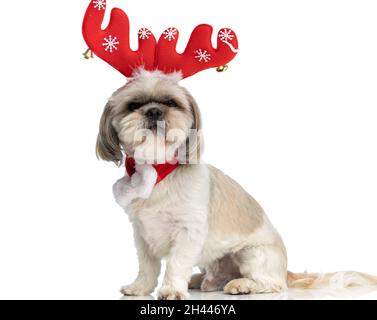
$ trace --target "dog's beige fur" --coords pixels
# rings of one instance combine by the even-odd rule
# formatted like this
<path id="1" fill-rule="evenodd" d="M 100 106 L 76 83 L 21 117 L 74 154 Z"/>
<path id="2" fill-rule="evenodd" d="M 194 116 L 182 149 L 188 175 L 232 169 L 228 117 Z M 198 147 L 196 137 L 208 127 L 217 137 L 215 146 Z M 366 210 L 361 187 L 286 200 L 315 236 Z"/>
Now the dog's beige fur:
<path id="1" fill-rule="evenodd" d="M 144 160 L 156 160 L 155 144 L 166 147 L 166 155 L 168 159 L 175 156 L 180 148 L 185 147 L 186 151 L 179 161 L 189 160 L 187 164 L 182 164 L 162 182 L 155 186 L 152 193 L 148 199 L 137 199 L 127 206 L 123 205 L 133 224 L 140 269 L 136 282 L 122 288 L 123 295 L 149 295 L 156 287 L 162 258 L 166 258 L 167 264 L 164 280 L 158 294 L 160 299 L 185 299 L 188 295 L 188 287 L 206 291 L 223 290 L 227 293 L 236 294 L 278 292 L 287 288 L 287 285 L 298 287 L 308 287 L 331 281 L 332 275 L 325 279 L 315 275 L 287 273 L 287 256 L 283 242 L 260 206 L 240 185 L 217 169 L 208 165 L 191 163 L 202 151 L 200 139 L 188 141 L 187 130 L 192 129 L 200 130 L 200 113 L 194 98 L 178 84 L 179 74 L 167 75 L 157 72 L 140 71 L 127 85 L 116 92 L 109 101 L 102 116 L 97 145 L 97 154 L 103 159 L 119 163 L 122 158 L 122 152 L 132 156 L 137 151 Z M 162 111 L 166 125 L 166 135 L 158 136 L 152 132 L 153 139 L 135 139 L 138 130 L 143 130 L 146 126 L 145 114 L 152 107 Z M 375 278 L 358 274 L 342 273 L 352 283 L 376 282 Z M 122 205 L 123 177 L 114 186 L 114 192 L 117 202 Z M 163 104 L 166 99 L 175 99 L 180 108 L 170 108 Z M 129 106 L 135 101 L 148 101 L 135 111 L 130 111 Z M 193 276 L 190 282 L 193 266 L 200 266 L 202 273 Z M 185 133 L 174 137 L 169 136 L 169 131 L 177 129 Z"/>

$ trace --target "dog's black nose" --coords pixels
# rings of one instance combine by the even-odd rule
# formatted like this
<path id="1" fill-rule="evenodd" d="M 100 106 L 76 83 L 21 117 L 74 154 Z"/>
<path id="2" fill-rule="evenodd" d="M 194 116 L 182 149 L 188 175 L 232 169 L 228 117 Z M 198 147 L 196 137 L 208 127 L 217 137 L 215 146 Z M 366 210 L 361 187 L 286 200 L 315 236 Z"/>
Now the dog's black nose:
<path id="1" fill-rule="evenodd" d="M 162 120 L 162 118 L 163 114 L 161 110 L 157 108 L 151 108 L 145 113 L 146 117 L 147 117 L 152 120 Z"/>

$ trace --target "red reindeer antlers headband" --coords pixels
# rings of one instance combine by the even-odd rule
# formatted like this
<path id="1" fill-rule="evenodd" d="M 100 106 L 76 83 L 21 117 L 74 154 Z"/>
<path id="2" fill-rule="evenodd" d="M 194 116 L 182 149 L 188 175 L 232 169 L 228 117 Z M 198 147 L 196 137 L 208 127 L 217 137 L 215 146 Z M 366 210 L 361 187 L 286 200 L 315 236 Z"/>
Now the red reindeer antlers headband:
<path id="1" fill-rule="evenodd" d="M 107 28 L 102 31 L 101 27 L 106 9 L 106 0 L 93 0 L 89 5 L 83 21 L 83 32 L 84 38 L 91 51 L 127 77 L 131 77 L 135 69 L 142 67 L 147 70 L 159 70 L 165 73 L 171 73 L 177 71 L 182 71 L 182 77 L 186 78 L 206 69 L 224 66 L 234 58 L 238 51 L 238 42 L 235 34 L 229 27 L 219 30 L 216 49 L 212 47 L 211 39 L 213 28 L 209 25 L 203 24 L 196 27 L 192 33 L 185 51 L 181 54 L 175 50 L 179 35 L 178 30 L 174 28 L 169 28 L 164 31 L 158 42 L 150 30 L 144 27 L 138 31 L 139 47 L 137 51 L 131 50 L 129 42 L 129 19 L 125 12 L 117 8 L 112 9 L 110 22 Z"/>

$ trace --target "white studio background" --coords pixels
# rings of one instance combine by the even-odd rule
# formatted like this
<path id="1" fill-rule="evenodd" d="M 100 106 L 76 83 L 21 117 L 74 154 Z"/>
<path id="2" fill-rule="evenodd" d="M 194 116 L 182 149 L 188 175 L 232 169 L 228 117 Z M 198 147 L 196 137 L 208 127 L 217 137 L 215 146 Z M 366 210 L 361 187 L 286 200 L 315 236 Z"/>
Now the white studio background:
<path id="1" fill-rule="evenodd" d="M 136 47 L 138 27 L 148 26 L 158 36 L 166 27 L 175 26 L 181 31 L 179 50 L 183 49 L 193 28 L 200 23 L 210 23 L 217 29 L 230 26 L 238 33 L 241 51 L 224 75 L 210 69 L 182 82 L 193 94 L 202 108 L 206 142 L 205 160 L 217 166 L 241 183 L 262 205 L 284 239 L 288 250 L 290 271 L 318 271 L 357 270 L 377 274 L 376 232 L 377 220 L 377 18 L 377 2 L 372 0 L 318 0 L 210 1 L 194 0 L 177 2 L 172 0 L 146 1 L 108 0 L 109 7 L 118 6 L 130 14 L 132 45 Z M 112 199 L 111 186 L 124 170 L 96 159 L 94 149 L 99 119 L 107 98 L 126 81 L 124 77 L 98 58 L 86 62 L 80 54 L 87 48 L 81 36 L 81 22 L 89 0 L 45 1 L 18 1 L 4 1 L 0 15 L 1 45 L 0 56 L 0 298 L 67 299 L 120 299 L 119 287 L 132 281 L 138 270 L 131 228 L 127 217 Z"/>

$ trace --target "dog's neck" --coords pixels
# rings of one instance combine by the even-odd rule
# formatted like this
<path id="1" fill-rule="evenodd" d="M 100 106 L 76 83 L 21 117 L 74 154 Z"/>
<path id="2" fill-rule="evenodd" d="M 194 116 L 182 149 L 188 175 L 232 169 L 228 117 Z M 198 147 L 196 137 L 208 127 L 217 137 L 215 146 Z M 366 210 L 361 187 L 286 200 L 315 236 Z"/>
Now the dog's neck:
<path id="1" fill-rule="evenodd" d="M 164 179 L 178 167 L 179 165 L 178 160 L 176 163 L 172 164 L 171 163 L 155 164 L 152 165 L 155 170 L 156 170 L 157 176 L 156 180 L 155 185 L 159 183 Z M 136 167 L 136 162 L 134 158 L 132 157 L 127 156 L 125 161 L 125 165 L 127 173 L 130 178 L 134 174 L 135 174 L 136 170 L 135 165 Z"/>

